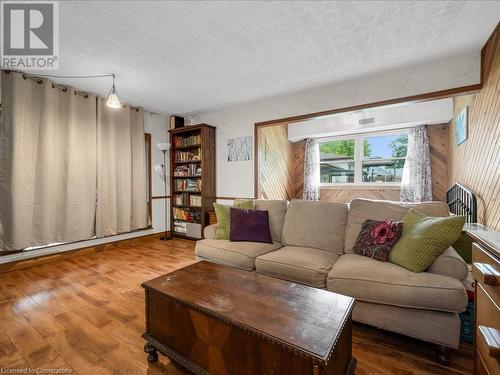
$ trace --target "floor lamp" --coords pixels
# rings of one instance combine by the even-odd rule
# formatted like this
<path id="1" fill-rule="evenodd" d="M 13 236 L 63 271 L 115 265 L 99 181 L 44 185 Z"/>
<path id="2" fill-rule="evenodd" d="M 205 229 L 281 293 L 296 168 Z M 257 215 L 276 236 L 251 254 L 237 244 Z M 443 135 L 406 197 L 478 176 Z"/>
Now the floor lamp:
<path id="1" fill-rule="evenodd" d="M 163 154 L 163 163 L 162 167 L 164 178 L 164 193 L 165 199 L 164 203 L 165 211 L 165 232 L 164 236 L 159 239 L 164 240 L 168 240 L 172 239 L 172 234 L 169 230 L 168 221 L 168 213 L 169 213 L 167 204 L 169 199 L 167 195 L 167 181 L 168 169 L 166 159 L 166 154 L 170 147 L 170 143 L 157 143 L 157 147 Z"/>

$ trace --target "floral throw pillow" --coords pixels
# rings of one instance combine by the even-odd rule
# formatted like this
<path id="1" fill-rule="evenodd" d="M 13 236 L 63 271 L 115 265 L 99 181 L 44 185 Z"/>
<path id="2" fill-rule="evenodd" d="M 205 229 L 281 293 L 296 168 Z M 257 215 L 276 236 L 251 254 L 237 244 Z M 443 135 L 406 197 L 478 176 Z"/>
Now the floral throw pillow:
<path id="1" fill-rule="evenodd" d="M 392 248 L 401 236 L 403 228 L 403 222 L 387 221 L 379 221 L 368 219 L 363 224 L 360 232 L 355 243 L 354 250 L 356 254 L 369 257 L 381 261 L 387 261 Z"/>

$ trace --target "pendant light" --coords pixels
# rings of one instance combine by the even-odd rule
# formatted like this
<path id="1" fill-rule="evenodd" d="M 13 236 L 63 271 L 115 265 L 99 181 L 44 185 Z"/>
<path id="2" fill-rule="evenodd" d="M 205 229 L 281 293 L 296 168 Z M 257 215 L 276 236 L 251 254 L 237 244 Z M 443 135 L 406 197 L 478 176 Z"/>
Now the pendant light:
<path id="1" fill-rule="evenodd" d="M 112 82 L 112 87 L 108 93 L 108 98 L 106 102 L 106 104 L 108 107 L 116 109 L 121 108 L 121 105 L 115 85 L 115 76 L 116 75 L 112 74 L 113 84 Z"/>
<path id="2" fill-rule="evenodd" d="M 116 89 L 115 82 L 115 74 L 88 75 L 71 75 L 67 76 L 63 75 L 38 74 L 24 73 L 25 76 L 32 77 L 62 78 L 65 79 L 86 79 L 95 78 L 112 77 L 113 82 L 112 83 L 112 87 L 107 95 L 106 105 L 111 108 L 116 109 L 121 108 L 122 106 L 119 99 L 118 93 Z"/>

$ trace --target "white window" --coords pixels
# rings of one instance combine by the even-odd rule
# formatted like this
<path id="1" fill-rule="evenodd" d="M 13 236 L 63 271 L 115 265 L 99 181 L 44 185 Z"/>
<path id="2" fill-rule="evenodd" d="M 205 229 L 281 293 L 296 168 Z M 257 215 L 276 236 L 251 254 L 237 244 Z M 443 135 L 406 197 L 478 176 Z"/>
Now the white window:
<path id="1" fill-rule="evenodd" d="M 320 154 L 321 186 L 356 185 L 370 186 L 371 185 L 400 186 L 403 168 L 407 152 L 408 134 L 407 130 L 400 130 L 396 132 L 371 133 L 342 137 L 329 138 L 320 141 Z"/>

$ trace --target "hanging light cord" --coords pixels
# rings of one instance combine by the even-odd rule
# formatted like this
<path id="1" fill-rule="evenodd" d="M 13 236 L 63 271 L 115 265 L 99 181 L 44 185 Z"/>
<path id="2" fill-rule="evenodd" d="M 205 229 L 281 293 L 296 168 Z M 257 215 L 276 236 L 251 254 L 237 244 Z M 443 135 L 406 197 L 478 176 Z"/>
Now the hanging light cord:
<path id="1" fill-rule="evenodd" d="M 112 91 L 114 87 L 115 92 L 117 92 L 115 85 L 115 79 L 116 77 L 114 73 L 110 73 L 97 75 L 72 75 L 70 76 L 60 75 L 38 74 L 23 73 L 23 76 L 37 78 L 53 78 L 72 79 L 70 78 L 77 79 L 85 79 L 96 78 L 111 77 L 113 78 L 113 82 L 111 91 Z M 154 114 L 158 114 L 155 112 L 149 111 L 149 113 Z"/>
<path id="2" fill-rule="evenodd" d="M 41 74 L 34 74 L 24 73 L 23 76 L 25 78 L 29 77 L 37 79 L 42 78 L 50 78 L 73 79 L 82 79 L 97 78 L 112 77 L 112 86 L 107 96 L 108 96 L 106 103 L 107 106 L 114 109 L 121 108 L 122 106 L 119 99 L 115 84 L 115 73 L 108 74 L 92 75 L 73 75 L 69 76 L 63 75 Z"/>

